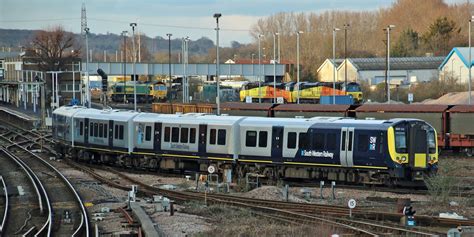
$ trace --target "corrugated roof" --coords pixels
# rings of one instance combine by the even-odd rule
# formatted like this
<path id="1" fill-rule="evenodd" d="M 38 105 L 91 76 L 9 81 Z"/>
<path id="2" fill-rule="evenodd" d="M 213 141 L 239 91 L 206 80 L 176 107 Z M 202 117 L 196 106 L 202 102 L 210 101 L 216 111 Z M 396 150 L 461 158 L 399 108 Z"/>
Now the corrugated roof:
<path id="1" fill-rule="evenodd" d="M 355 112 L 409 112 L 416 113 L 421 112 L 419 113 L 426 112 L 436 112 L 436 113 L 445 111 L 448 107 L 447 105 L 440 105 L 418 104 L 414 104 L 410 105 L 402 104 L 364 104 L 357 108 Z"/>
<path id="2" fill-rule="evenodd" d="M 20 55 L 20 52 L 14 51 L 10 52 L 0 51 L 0 59 L 10 58 L 11 57 L 15 57 Z"/>
<path id="3" fill-rule="evenodd" d="M 331 105 L 311 104 L 282 104 L 277 106 L 272 110 L 279 111 L 290 111 L 295 112 L 293 111 L 306 112 L 344 112 L 348 110 L 350 106 L 351 105 Z"/>
<path id="4" fill-rule="evenodd" d="M 453 113 L 474 113 L 474 105 L 457 105 L 453 107 L 452 107 L 449 111 Z"/>
<path id="5" fill-rule="evenodd" d="M 406 70 L 429 69 L 438 69 L 438 68 L 445 58 L 446 57 L 390 57 L 390 70 Z M 386 58 L 349 58 L 348 60 L 359 70 L 385 70 L 386 66 Z"/>

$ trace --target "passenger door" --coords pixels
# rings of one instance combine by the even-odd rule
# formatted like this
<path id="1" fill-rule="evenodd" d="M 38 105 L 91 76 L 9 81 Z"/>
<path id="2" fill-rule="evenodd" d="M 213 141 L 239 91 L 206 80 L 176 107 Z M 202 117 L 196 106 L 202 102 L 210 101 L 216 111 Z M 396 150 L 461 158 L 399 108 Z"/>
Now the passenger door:
<path id="1" fill-rule="evenodd" d="M 86 144 L 88 144 L 89 132 L 89 120 L 90 119 L 86 118 L 84 120 L 84 144 L 88 145 Z"/>
<path id="2" fill-rule="evenodd" d="M 108 133 L 108 140 L 109 148 L 112 149 L 113 147 L 113 139 L 114 137 L 113 138 L 114 133 L 113 135 L 114 130 L 113 132 L 114 126 L 114 122 L 113 120 L 109 120 L 108 129 L 109 130 Z"/>
<path id="3" fill-rule="evenodd" d="M 342 166 L 345 167 L 351 167 L 354 165 L 353 160 L 354 140 L 354 128 L 352 127 L 344 127 L 342 128 L 341 129 L 341 135 L 340 142 L 341 140 L 340 153 L 340 161 Z"/>
<path id="4" fill-rule="evenodd" d="M 200 124 L 199 127 L 199 139 L 198 152 L 201 153 L 205 153 L 206 151 L 206 147 L 207 129 L 207 125 L 205 124 Z"/>
<path id="5" fill-rule="evenodd" d="M 272 129 L 272 140 L 271 157 L 280 159 L 282 157 L 283 141 L 284 127 L 280 126 L 273 126 Z"/>
<path id="6" fill-rule="evenodd" d="M 154 126 L 154 131 L 153 146 L 153 150 L 158 152 L 161 151 L 161 135 L 162 123 L 155 123 Z"/>

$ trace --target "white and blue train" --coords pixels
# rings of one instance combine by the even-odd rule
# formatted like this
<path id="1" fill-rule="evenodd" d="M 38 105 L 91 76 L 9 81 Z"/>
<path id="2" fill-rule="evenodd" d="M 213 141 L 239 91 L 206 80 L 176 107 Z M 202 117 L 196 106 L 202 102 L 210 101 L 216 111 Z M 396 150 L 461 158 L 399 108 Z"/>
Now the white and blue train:
<path id="1" fill-rule="evenodd" d="M 323 179 L 362 183 L 378 183 L 389 184 L 407 182 L 418 182 L 437 170 L 438 156 L 436 133 L 432 126 L 418 119 L 358 120 L 350 118 L 322 117 L 306 118 L 277 118 L 209 115 L 193 113 L 189 114 L 163 114 L 147 113 L 119 110 L 100 110 L 74 106 L 65 106 L 55 110 L 53 114 L 53 137 L 58 143 L 58 151 L 62 154 L 67 154 L 74 158 L 138 168 L 198 171 L 205 171 L 209 164 L 215 165 L 219 170 L 232 169 L 236 175 L 244 175 L 249 172 L 262 174 L 271 179 L 286 178 Z"/>

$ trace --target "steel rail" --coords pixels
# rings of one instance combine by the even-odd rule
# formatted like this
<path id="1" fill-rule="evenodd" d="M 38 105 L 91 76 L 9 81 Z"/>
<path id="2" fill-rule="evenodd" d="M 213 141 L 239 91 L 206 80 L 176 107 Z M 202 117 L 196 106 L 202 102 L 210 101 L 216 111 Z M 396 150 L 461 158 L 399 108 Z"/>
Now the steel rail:
<path id="1" fill-rule="evenodd" d="M 37 183 L 41 189 L 43 193 L 43 198 L 44 196 L 48 209 L 48 218 L 46 222 L 45 223 L 35 235 L 35 237 L 38 236 L 44 236 L 46 233 L 46 236 L 51 236 L 52 230 L 52 207 L 51 202 L 44 186 L 37 175 L 36 174 L 24 161 L 17 157 L 14 159 L 19 159 L 17 160 L 25 166 L 25 167 L 31 174 L 35 179 Z"/>
<path id="2" fill-rule="evenodd" d="M 70 190 L 74 195 L 79 206 L 81 210 L 81 220 L 80 224 L 73 234 L 73 236 L 77 236 L 81 233 L 82 229 L 85 229 L 85 233 L 87 237 L 88 237 L 90 233 L 89 228 L 89 219 L 87 213 L 87 211 L 83 203 L 82 199 L 68 179 L 58 170 L 48 162 L 36 154 L 21 146 L 17 144 L 15 144 L 15 146 L 29 153 L 46 166 L 51 169 L 61 177 L 61 178 L 66 184 Z"/>
<path id="3" fill-rule="evenodd" d="M 3 235 L 3 231 L 7 218 L 8 215 L 9 201 L 8 193 L 6 184 L 2 176 L 0 176 L 0 177 L 4 191 L 5 199 L 5 208 L 2 221 L 0 228 L 0 235 Z"/>

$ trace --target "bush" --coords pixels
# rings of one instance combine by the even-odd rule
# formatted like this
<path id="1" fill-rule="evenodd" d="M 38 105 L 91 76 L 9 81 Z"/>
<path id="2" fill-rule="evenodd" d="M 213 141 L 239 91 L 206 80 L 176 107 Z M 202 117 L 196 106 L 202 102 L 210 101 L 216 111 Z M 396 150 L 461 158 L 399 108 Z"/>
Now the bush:
<path id="1" fill-rule="evenodd" d="M 451 192 L 457 188 L 460 183 L 459 177 L 454 176 L 458 169 L 459 169 L 458 165 L 451 162 L 440 160 L 438 166 L 439 168 L 438 173 L 425 179 L 426 184 L 433 203 L 440 204 L 448 204 Z"/>
<path id="2" fill-rule="evenodd" d="M 467 91 L 467 85 L 465 84 L 458 83 L 458 78 L 454 77 L 446 76 L 443 80 L 439 80 L 436 78 L 432 78 L 432 80 L 428 82 L 423 82 L 406 87 L 391 88 L 390 92 L 391 94 L 391 100 L 397 100 L 401 102 L 408 103 L 408 93 L 414 93 L 414 102 L 421 102 L 427 99 L 436 99 L 448 93 L 453 92 L 458 92 Z M 382 102 L 386 102 L 385 91 L 385 84 L 383 83 L 371 87 L 367 82 L 361 82 L 361 86 L 365 101 L 369 99 L 372 101 Z"/>

